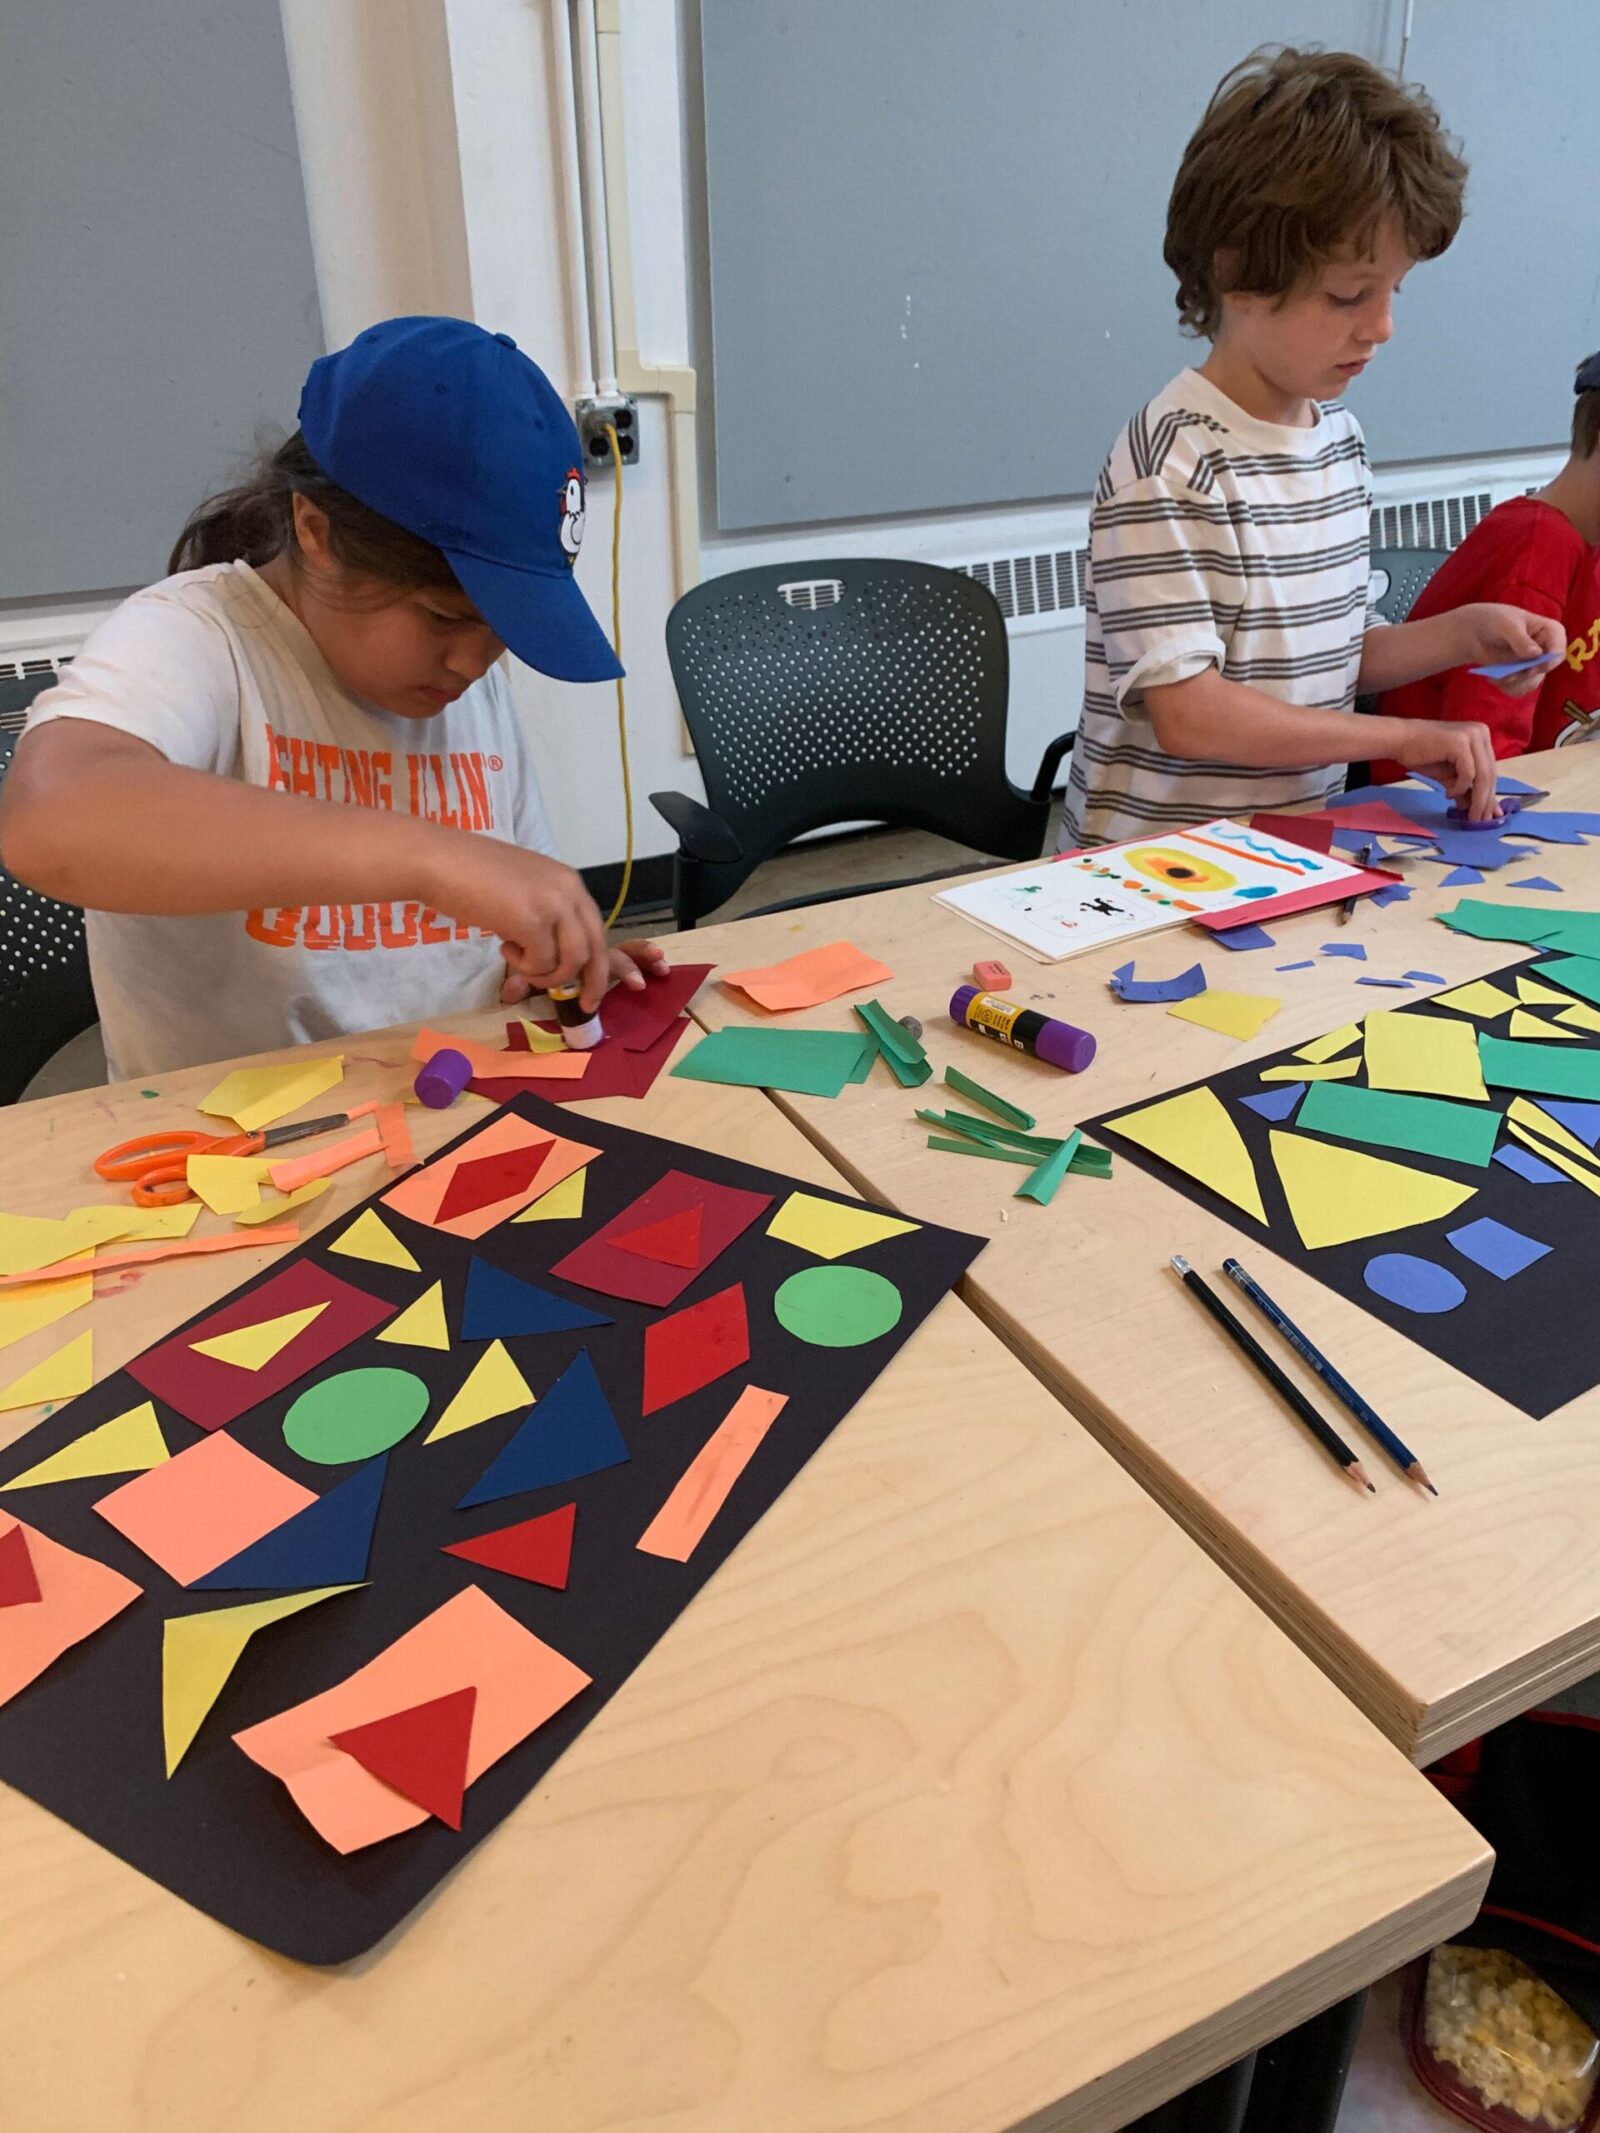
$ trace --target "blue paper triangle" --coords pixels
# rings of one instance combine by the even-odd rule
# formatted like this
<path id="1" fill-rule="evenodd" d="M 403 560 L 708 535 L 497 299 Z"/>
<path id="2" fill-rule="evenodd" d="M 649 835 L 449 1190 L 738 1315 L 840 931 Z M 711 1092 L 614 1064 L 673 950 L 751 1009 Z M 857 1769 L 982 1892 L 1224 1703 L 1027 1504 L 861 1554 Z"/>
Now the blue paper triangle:
<path id="1" fill-rule="evenodd" d="M 1600 1142 L 1600 1104 L 1566 1100 L 1557 1100 L 1542 1096 L 1536 1099 L 1538 1105 L 1593 1150 Z"/>
<path id="2" fill-rule="evenodd" d="M 456 1508 L 468 1508 L 557 1483 L 571 1482 L 628 1460 L 629 1451 L 585 1349 L 555 1382 Z"/>
<path id="3" fill-rule="evenodd" d="M 1302 1082 L 1282 1085 L 1256 1095 L 1243 1096 L 1237 1100 L 1263 1117 L 1273 1121 L 1281 1121 L 1290 1117 L 1305 1091 L 1306 1084 Z"/>
<path id="4" fill-rule="evenodd" d="M 312 1588 L 327 1585 L 360 1583 L 366 1576 L 370 1547 L 385 1479 L 388 1456 L 386 1452 L 361 1467 L 327 1493 L 206 1576 L 194 1581 L 188 1589 L 202 1591 Z"/>
<path id="5" fill-rule="evenodd" d="M 460 1337 L 464 1340 L 483 1340 L 590 1328 L 612 1324 L 612 1320 L 555 1294 L 524 1281 L 474 1256 L 469 1264 Z"/>

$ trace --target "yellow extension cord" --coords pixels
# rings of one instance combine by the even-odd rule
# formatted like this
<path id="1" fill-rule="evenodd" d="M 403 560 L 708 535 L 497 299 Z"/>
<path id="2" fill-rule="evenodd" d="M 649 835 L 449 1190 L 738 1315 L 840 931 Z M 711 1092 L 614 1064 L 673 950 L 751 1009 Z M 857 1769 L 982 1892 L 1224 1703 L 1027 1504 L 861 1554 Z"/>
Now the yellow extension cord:
<path id="1" fill-rule="evenodd" d="M 625 906 L 630 887 L 633 861 L 634 826 L 623 679 L 619 674 L 616 684 L 619 744 L 626 826 L 625 858 L 617 898 L 605 923 L 607 931 L 614 925 Z M 618 435 L 614 424 L 606 423 L 606 434 L 610 447 L 615 477 L 612 554 L 612 598 L 613 648 L 621 664 L 620 547 L 623 488 L 623 468 Z"/>

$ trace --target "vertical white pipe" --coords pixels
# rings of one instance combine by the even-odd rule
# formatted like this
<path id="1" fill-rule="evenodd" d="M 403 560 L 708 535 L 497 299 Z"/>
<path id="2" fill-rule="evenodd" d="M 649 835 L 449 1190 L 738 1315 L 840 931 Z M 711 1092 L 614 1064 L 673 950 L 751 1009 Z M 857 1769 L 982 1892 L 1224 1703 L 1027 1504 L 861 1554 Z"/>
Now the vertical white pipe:
<path id="1" fill-rule="evenodd" d="M 583 217 L 589 300 L 598 389 L 602 396 L 617 394 L 615 342 L 611 306 L 610 265 L 601 123 L 597 34 L 594 0 L 573 0 L 575 53 L 579 90 L 579 139 L 583 185 Z"/>
<path id="2" fill-rule="evenodd" d="M 565 252 L 575 341 L 583 351 L 588 370 L 575 387 L 578 398 L 594 395 L 599 368 L 594 341 L 594 324 L 588 293 L 588 261 L 579 155 L 576 89 L 573 64 L 573 29 L 569 0 L 551 0 L 551 20 L 561 171 L 560 183 L 565 221 Z"/>

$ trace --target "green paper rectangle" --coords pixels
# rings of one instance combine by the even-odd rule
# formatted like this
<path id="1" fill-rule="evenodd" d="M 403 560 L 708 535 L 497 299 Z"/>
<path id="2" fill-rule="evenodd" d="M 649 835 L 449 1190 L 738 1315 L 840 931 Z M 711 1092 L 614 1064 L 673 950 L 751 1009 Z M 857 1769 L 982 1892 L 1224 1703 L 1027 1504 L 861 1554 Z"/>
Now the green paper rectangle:
<path id="1" fill-rule="evenodd" d="M 747 1086 L 836 1098 L 859 1067 L 864 1041 L 857 1033 L 731 1027 L 710 1033 L 671 1070 L 675 1077 L 716 1084 Z"/>
<path id="2" fill-rule="evenodd" d="M 1529 966 L 1525 974 L 1550 980 L 1592 1004 L 1600 1006 L 1600 960 L 1576 955 L 1568 955 L 1549 962 L 1539 962 Z"/>
<path id="3" fill-rule="evenodd" d="M 1296 1129 L 1323 1133 L 1337 1138 L 1437 1157 L 1479 1167 L 1489 1165 L 1502 1120 L 1498 1111 L 1448 1100 L 1360 1087 L 1348 1082 L 1320 1081 L 1312 1083 L 1295 1121 Z"/>
<path id="4" fill-rule="evenodd" d="M 1477 1042 L 1484 1080 L 1492 1087 L 1585 1100 L 1600 1101 L 1600 1052 L 1567 1045 L 1500 1038 L 1481 1031 Z"/>
<path id="5" fill-rule="evenodd" d="M 1438 914 L 1443 923 L 1455 931 L 1485 940 L 1533 944 L 1544 940 L 1564 923 L 1564 916 L 1545 909 L 1499 904 L 1480 899 L 1463 898 L 1447 913 Z M 1580 914 L 1565 914 L 1566 919 Z"/>
<path id="6" fill-rule="evenodd" d="M 1562 911 L 1539 937 L 1540 946 L 1546 951 L 1566 953 L 1591 959 L 1600 958 L 1600 911 Z"/>
<path id="7" fill-rule="evenodd" d="M 1009 1101 L 972 1080 L 956 1068 L 947 1066 L 944 1073 L 944 1083 L 959 1095 L 991 1111 L 1004 1123 L 1027 1132 L 1033 1132 L 1037 1123 L 1035 1117 Z"/>
<path id="8" fill-rule="evenodd" d="M 1066 1174 L 1079 1145 L 1080 1133 L 1075 1129 L 1015 1192 L 1014 1197 L 1027 1199 L 1041 1205 L 1048 1205 Z"/>
<path id="9" fill-rule="evenodd" d="M 1009 1149 L 995 1144 L 930 1136 L 927 1143 L 930 1150 L 1006 1161 L 1020 1164 L 1032 1169 L 1038 1166 L 1038 1158 L 1019 1150 Z"/>

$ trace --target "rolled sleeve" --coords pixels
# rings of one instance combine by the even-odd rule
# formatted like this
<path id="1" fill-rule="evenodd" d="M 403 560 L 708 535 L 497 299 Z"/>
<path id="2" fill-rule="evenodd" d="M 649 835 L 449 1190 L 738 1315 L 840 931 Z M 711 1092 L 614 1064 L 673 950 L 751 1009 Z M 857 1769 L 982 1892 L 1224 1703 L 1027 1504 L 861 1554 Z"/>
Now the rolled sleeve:
<path id="1" fill-rule="evenodd" d="M 1140 479 L 1098 501 L 1090 518 L 1091 573 L 1107 667 L 1118 707 L 1126 711 L 1145 688 L 1180 682 L 1227 660 L 1227 622 L 1239 603 L 1238 551 L 1233 528 L 1221 503 L 1157 476 Z"/>

